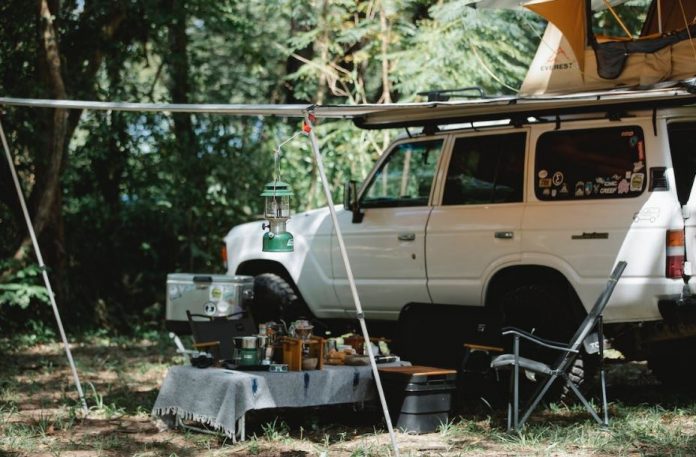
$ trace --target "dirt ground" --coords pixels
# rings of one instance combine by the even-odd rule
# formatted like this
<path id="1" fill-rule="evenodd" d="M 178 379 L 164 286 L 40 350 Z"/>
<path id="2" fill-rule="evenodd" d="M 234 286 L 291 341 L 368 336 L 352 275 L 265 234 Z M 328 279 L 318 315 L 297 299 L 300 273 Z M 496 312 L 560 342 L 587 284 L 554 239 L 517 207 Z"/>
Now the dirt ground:
<path id="1" fill-rule="evenodd" d="M 358 411 L 349 406 L 259 411 L 250 413 L 247 420 L 248 441 L 236 444 L 217 436 L 165 429 L 149 416 L 159 385 L 169 366 L 183 362 L 164 335 L 156 335 L 151 338 L 136 339 L 100 337 L 86 338 L 73 348 L 91 413 L 85 418 L 79 408 L 62 347 L 57 343 L 24 345 L 5 339 L 0 344 L 4 356 L 0 364 L 0 456 L 195 456 L 199 455 L 316 456 L 391 456 L 389 437 L 382 422 L 380 410 L 374 405 Z M 666 392 L 651 375 L 645 364 L 609 360 L 608 371 L 612 424 L 608 429 L 599 428 L 578 406 L 554 405 L 535 414 L 528 428 L 521 434 L 506 434 L 504 412 L 479 408 L 463 412 L 435 433 L 421 435 L 397 434 L 402 455 L 425 456 L 572 455 L 696 455 L 696 408 L 693 396 Z"/>

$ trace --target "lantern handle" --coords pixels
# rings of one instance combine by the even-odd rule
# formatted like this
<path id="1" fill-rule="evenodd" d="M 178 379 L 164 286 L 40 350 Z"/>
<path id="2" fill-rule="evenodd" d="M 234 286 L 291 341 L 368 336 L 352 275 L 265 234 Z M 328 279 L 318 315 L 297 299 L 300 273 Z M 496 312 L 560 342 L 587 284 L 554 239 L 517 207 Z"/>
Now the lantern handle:
<path id="1" fill-rule="evenodd" d="M 281 143 L 277 146 L 274 155 L 274 168 L 276 173 L 276 177 L 275 181 L 280 181 L 280 171 L 279 160 L 282 147 L 288 143 L 293 140 L 299 135 L 305 132 L 301 130 L 292 135 L 292 136 Z"/>

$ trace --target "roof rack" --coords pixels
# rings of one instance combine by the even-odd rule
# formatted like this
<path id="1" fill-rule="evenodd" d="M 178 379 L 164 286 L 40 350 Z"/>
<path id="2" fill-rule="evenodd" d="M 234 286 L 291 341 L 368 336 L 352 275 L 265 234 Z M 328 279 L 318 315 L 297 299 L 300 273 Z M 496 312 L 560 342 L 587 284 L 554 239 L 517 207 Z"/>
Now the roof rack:
<path id="1" fill-rule="evenodd" d="M 418 103 L 399 109 L 395 104 L 391 110 L 388 104 L 384 109 L 353 116 L 356 127 L 367 129 L 374 129 L 416 127 L 430 128 L 443 125 L 509 119 L 515 119 L 524 123 L 528 122 L 528 117 L 541 118 L 580 114 L 600 113 L 614 115 L 636 110 L 667 108 L 689 105 L 696 106 L 696 77 L 695 79 L 671 84 L 667 87 L 658 87 L 651 89 L 630 88 L 574 94 L 538 96 L 502 96 L 480 100 L 471 100 Z"/>

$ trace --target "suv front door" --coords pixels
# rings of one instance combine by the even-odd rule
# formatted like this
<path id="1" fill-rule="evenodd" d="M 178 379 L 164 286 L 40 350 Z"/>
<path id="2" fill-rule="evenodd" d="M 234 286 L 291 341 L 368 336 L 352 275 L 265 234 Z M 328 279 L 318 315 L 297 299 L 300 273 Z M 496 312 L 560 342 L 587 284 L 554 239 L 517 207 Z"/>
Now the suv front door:
<path id="1" fill-rule="evenodd" d="M 352 212 L 344 210 L 339 212 L 338 216 L 361 301 L 367 317 L 373 319 L 396 319 L 402 307 L 409 302 L 431 302 L 427 291 L 425 265 L 425 228 L 431 209 L 430 203 L 433 184 L 440 160 L 444 139 L 408 140 L 396 143 L 383 159 L 360 194 L 360 205 L 364 212 L 363 220 L 358 223 L 352 223 Z M 335 289 L 340 302 L 347 313 L 354 313 L 354 303 L 347 280 L 344 266 L 334 236 L 332 249 Z"/>

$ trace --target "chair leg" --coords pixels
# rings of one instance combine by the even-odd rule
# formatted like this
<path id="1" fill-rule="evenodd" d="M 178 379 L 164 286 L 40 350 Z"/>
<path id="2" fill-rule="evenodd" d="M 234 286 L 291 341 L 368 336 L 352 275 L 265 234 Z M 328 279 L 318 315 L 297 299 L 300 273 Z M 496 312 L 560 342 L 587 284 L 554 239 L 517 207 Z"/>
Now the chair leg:
<path id="1" fill-rule="evenodd" d="M 509 434 L 513 429 L 513 419 L 514 397 L 514 386 L 515 382 L 514 375 L 514 371 L 511 369 L 510 374 L 508 381 L 507 414 L 507 431 Z"/>
<path id="2" fill-rule="evenodd" d="M 603 317 L 600 315 L 597 322 L 598 330 L 599 358 L 600 356 L 600 379 L 602 399 L 603 419 L 603 425 L 608 426 L 609 419 L 608 418 L 608 410 L 606 390 L 606 385 L 604 361 L 604 348 L 603 325 Z"/>
<path id="3" fill-rule="evenodd" d="M 566 379 L 566 383 L 571 389 L 577 397 L 583 404 L 587 410 L 592 416 L 600 425 L 605 425 L 597 414 L 595 410 L 585 397 L 584 397 L 576 386 L 570 380 Z"/>
<path id="4" fill-rule="evenodd" d="M 605 373 L 603 365 L 600 369 L 600 378 L 602 394 L 603 424 L 601 425 L 608 426 L 609 422 L 608 413 L 608 409 L 606 389 Z"/>
<path id="5" fill-rule="evenodd" d="M 521 428 L 534 410 L 537 406 L 548 390 L 558 377 L 557 373 L 552 375 L 546 379 L 545 383 L 538 388 L 535 392 L 530 401 L 529 405 L 525 411 L 522 418 L 519 423 L 519 428 Z"/>
<path id="6" fill-rule="evenodd" d="M 514 352 L 513 383 L 513 426 L 516 431 L 519 431 L 519 362 L 519 336 L 515 334 L 514 341 Z"/>

